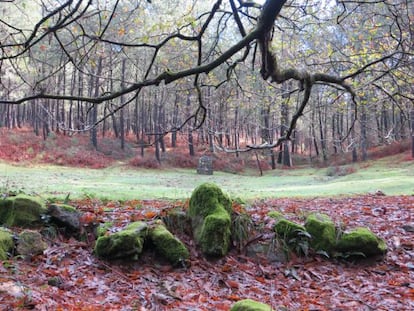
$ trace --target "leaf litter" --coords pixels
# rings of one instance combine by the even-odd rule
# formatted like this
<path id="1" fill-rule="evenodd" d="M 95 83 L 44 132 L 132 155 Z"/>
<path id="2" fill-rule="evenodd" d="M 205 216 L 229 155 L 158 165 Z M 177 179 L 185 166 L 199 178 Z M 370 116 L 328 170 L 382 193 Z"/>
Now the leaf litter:
<path id="1" fill-rule="evenodd" d="M 257 224 L 262 222 L 266 231 L 271 229 L 271 219 L 266 215 L 270 211 L 280 211 L 290 220 L 302 222 L 310 212 L 321 212 L 327 214 L 337 223 L 350 229 L 361 226 L 368 227 L 387 242 L 388 252 L 384 259 L 364 260 L 356 262 L 324 258 L 315 254 L 305 257 L 290 256 L 287 262 L 273 261 L 266 256 L 249 256 L 234 249 L 224 259 L 206 260 L 195 246 L 190 237 L 183 234 L 179 235 L 191 252 L 190 267 L 174 268 L 164 262 L 153 251 L 146 251 L 137 262 L 107 262 L 93 256 L 93 239 L 83 242 L 61 236 L 49 241 L 49 247 L 43 254 L 27 259 L 16 257 L 0 263 L 0 310 L 148 310 L 228 310 L 238 300 L 248 298 L 270 304 L 274 310 L 414 310 L 414 231 L 414 196 L 384 196 L 368 195 L 354 197 L 299 199 L 276 199 L 258 200 L 245 208 Z M 102 202 L 92 199 L 70 202 L 87 214 L 85 221 L 112 221 L 121 226 L 130 221 L 153 219 L 174 208 L 186 206 L 189 202 L 154 201 Z"/>

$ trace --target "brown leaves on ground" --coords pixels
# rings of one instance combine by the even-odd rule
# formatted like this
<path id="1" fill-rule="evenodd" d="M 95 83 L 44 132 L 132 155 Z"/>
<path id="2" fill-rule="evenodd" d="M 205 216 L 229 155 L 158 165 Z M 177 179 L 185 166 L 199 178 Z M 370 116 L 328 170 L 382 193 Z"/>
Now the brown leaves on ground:
<path id="1" fill-rule="evenodd" d="M 414 222 L 414 196 L 365 196 L 351 198 L 279 199 L 258 201 L 248 208 L 256 223 L 263 222 L 268 229 L 272 220 L 265 215 L 271 210 L 279 210 L 292 220 L 302 222 L 309 212 L 316 211 L 328 214 L 338 223 L 350 228 L 365 226 L 387 241 L 389 250 L 384 260 L 363 261 L 356 263 L 326 259 L 316 256 L 305 258 L 292 257 L 288 263 L 270 262 L 263 256 L 249 257 L 233 251 L 225 258 L 213 261 L 204 259 L 188 236 L 180 235 L 191 251 L 191 264 L 190 268 L 174 269 L 160 260 L 155 253 L 147 251 L 139 261 L 134 263 L 117 262 L 110 263 L 97 259 L 92 253 L 92 243 L 61 239 L 53 240 L 44 254 L 31 259 L 31 261 L 15 258 L 0 265 L 0 310 L 26 309 L 43 310 L 228 310 L 233 303 L 240 299 L 249 298 L 270 304 L 275 310 L 414 310 L 414 233 L 408 229 Z M 153 218 L 176 206 L 183 206 L 185 202 L 150 201 L 108 202 L 104 204 L 97 201 L 85 200 L 76 202 L 78 208 L 89 213 L 86 220 L 113 221 L 120 226 L 133 220 Z"/>

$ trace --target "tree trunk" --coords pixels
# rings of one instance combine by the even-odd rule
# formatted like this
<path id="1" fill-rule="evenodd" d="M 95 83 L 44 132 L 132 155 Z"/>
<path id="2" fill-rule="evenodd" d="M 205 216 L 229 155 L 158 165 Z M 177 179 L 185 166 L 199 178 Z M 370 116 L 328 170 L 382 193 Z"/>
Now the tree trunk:
<path id="1" fill-rule="evenodd" d="M 414 108 L 411 108 L 410 119 L 411 117 L 411 129 L 412 141 L 412 149 L 411 147 L 412 151 L 412 158 L 414 158 Z"/>
<path id="2" fill-rule="evenodd" d="M 125 125 L 124 112 L 124 108 L 121 108 L 120 113 L 120 124 L 119 122 L 120 129 L 121 149 L 124 150 L 125 150 Z M 125 57 L 122 61 L 121 76 L 121 89 L 125 88 L 124 87 L 125 76 L 126 68 L 126 59 Z M 124 105 L 125 101 L 125 97 L 123 96 L 120 97 L 120 102 L 121 106 Z"/>
<path id="3" fill-rule="evenodd" d="M 98 148 L 97 129 L 97 125 L 96 125 L 98 117 L 98 105 L 94 104 L 93 104 L 92 108 L 90 121 L 92 127 L 90 132 L 90 136 L 91 142 L 95 149 L 97 150 Z M 102 70 L 103 62 L 103 58 L 101 55 L 98 60 L 98 65 L 94 82 L 94 96 L 97 97 L 99 96 L 99 81 Z"/>
<path id="4" fill-rule="evenodd" d="M 368 120 L 366 108 L 365 106 L 362 106 L 361 119 L 361 145 L 362 161 L 366 161 L 368 159 L 368 155 L 367 151 L 368 147 L 367 130 L 367 124 Z"/>

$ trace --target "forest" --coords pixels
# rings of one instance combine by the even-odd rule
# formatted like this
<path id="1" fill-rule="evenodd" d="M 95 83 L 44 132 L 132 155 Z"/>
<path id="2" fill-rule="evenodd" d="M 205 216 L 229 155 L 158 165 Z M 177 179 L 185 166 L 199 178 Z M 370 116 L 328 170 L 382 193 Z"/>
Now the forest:
<path id="1" fill-rule="evenodd" d="M 119 139 L 122 150 L 128 137 L 143 149 L 152 148 L 158 162 L 166 148 L 176 146 L 177 137 L 184 141 L 189 155 L 195 156 L 195 147 L 204 146 L 205 153 L 226 152 L 237 154 L 250 150 L 267 150 L 266 156 L 274 169 L 277 162 L 288 166 L 292 165 L 291 154 L 307 155 L 311 159 L 327 161 L 332 155 L 350 153 L 354 161 L 366 160 L 369 148 L 410 140 L 412 131 L 413 89 L 413 13 L 411 1 L 267 1 L 264 5 L 259 2 L 233 1 L 202 2 L 196 1 L 171 1 L 167 3 L 140 1 L 59 1 L 2 1 L 1 82 L 0 126 L 7 128 L 28 127 L 46 139 L 52 133 L 87 134 L 95 148 L 99 150 L 99 138 L 112 135 Z"/>
<path id="2" fill-rule="evenodd" d="M 414 309 L 414 1 L 407 0 L 0 0 L 0 310 L 224 310 L 229 311 L 364 310 L 410 310 Z M 207 175 L 200 168 L 201 159 L 212 161 Z"/>

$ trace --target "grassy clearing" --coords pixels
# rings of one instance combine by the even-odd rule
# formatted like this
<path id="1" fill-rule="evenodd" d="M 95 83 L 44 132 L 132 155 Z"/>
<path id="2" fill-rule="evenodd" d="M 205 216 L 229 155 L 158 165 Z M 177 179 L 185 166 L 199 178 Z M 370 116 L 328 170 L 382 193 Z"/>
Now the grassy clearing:
<path id="1" fill-rule="evenodd" d="M 120 166 L 96 170 L 97 169 L 74 168 L 46 165 L 30 167 L 13 166 L 6 163 L 0 163 L 0 188 L 1 192 L 14 191 L 23 191 L 29 193 L 37 193 L 47 197 L 65 197 L 69 192 L 71 198 L 92 197 L 120 200 L 131 199 L 179 199 L 188 198 L 195 187 L 204 182 L 215 182 L 234 197 L 245 199 L 280 197 L 304 197 L 350 195 L 371 193 L 380 190 L 389 195 L 414 195 L 414 161 L 401 161 L 399 155 L 378 161 L 365 163 L 363 169 L 355 165 L 355 172 L 344 176 L 327 176 L 327 169 L 305 168 L 301 169 L 268 171 L 263 177 L 229 174 L 216 171 L 212 176 L 197 175 L 195 170 L 178 169 L 174 170 L 146 170 Z"/>

